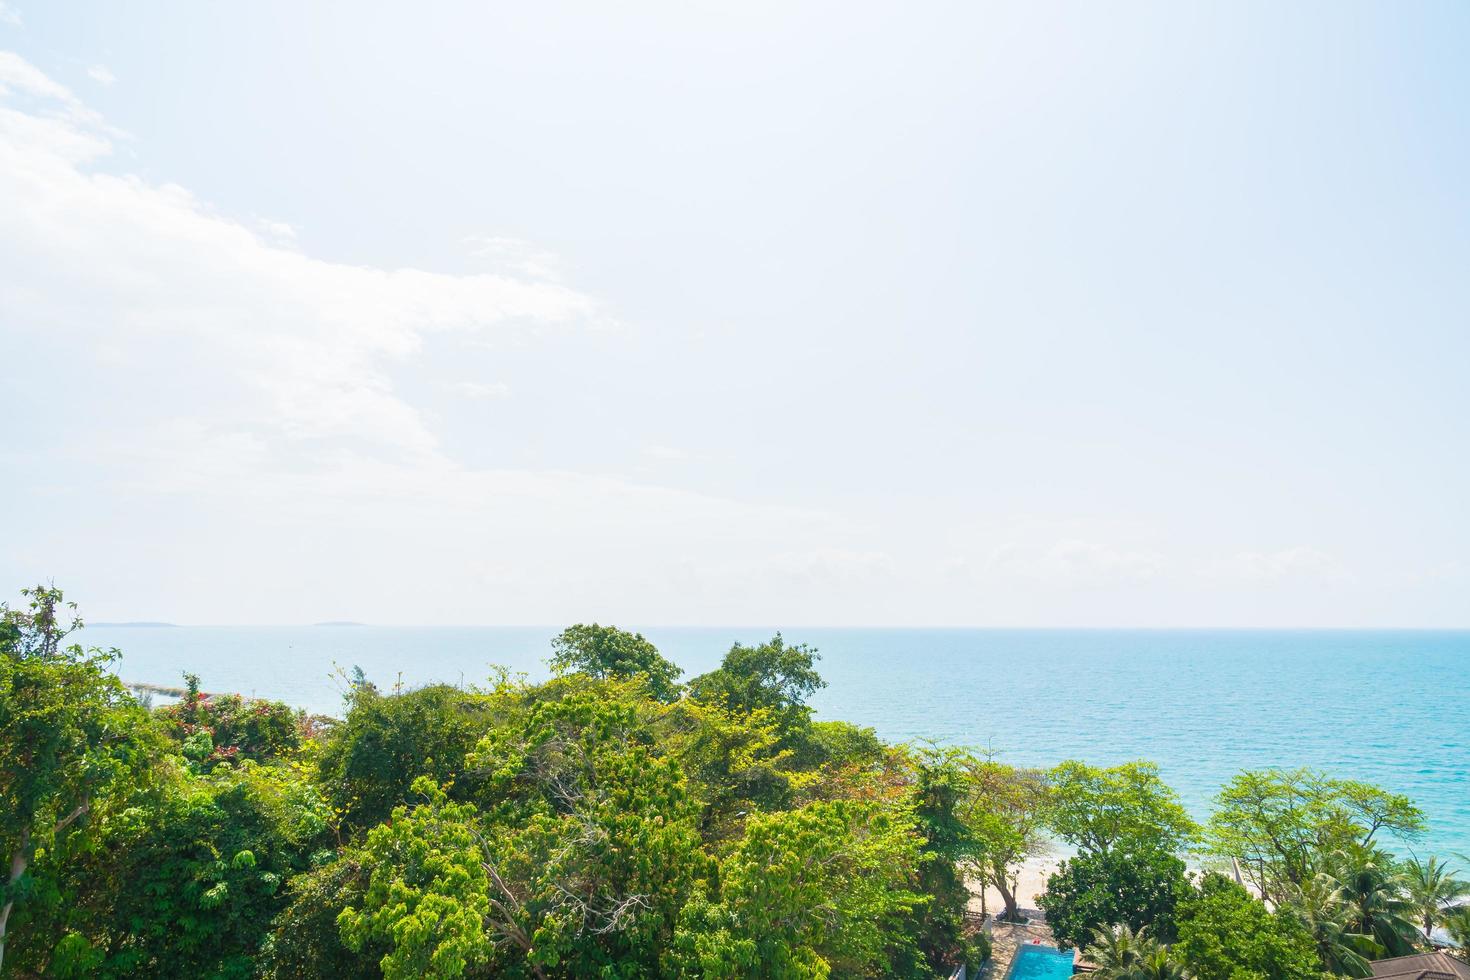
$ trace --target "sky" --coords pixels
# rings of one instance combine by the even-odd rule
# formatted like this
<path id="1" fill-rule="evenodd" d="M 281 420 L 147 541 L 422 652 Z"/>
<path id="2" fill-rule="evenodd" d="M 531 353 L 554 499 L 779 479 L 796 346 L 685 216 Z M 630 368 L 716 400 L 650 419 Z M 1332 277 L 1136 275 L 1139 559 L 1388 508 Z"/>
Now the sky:
<path id="1" fill-rule="evenodd" d="M 1470 6 L 1459 3 L 1011 4 L 698 3 L 56 3 L 0 1 L 0 492 L 0 589 L 54 580 L 95 620 L 504 624 L 1470 627 L 1470 67 Z"/>

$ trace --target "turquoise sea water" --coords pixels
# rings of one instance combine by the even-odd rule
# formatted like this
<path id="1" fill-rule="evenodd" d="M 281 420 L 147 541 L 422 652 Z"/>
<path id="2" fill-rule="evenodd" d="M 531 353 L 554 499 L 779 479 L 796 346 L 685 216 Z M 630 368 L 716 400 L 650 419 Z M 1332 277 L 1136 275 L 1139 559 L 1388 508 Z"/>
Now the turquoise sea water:
<path id="1" fill-rule="evenodd" d="M 787 640 L 818 646 L 827 687 L 813 700 L 819 715 L 867 724 L 892 741 L 920 738 L 999 749 L 1007 761 L 1044 766 L 1071 757 L 1106 765 L 1140 757 L 1155 760 L 1195 814 L 1203 817 L 1218 786 L 1241 768 L 1308 765 L 1410 794 L 1427 814 L 1431 830 L 1417 852 L 1470 854 L 1470 631 L 1268 631 L 799 629 L 786 631 Z M 542 678 L 553 628 L 261 627 L 88 627 L 81 641 L 124 651 L 118 671 L 125 679 L 176 685 L 183 670 L 199 672 L 205 687 L 280 699 L 319 713 L 340 710 L 341 684 L 332 678 L 333 665 L 360 665 L 377 684 L 480 683 L 495 663 Z M 731 642 L 767 639 L 773 631 L 753 628 L 647 628 L 642 631 L 690 675 L 714 668 Z"/>

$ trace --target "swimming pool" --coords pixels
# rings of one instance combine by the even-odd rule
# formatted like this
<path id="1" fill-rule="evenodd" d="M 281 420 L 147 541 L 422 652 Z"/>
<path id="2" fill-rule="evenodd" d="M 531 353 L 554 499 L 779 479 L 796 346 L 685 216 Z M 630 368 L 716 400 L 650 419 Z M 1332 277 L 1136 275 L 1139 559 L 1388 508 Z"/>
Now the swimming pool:
<path id="1" fill-rule="evenodd" d="M 1070 951 L 1064 952 L 1052 946 L 1027 943 L 1020 946 L 1007 974 L 1007 980 L 1068 980 L 1073 974 L 1074 953 Z"/>

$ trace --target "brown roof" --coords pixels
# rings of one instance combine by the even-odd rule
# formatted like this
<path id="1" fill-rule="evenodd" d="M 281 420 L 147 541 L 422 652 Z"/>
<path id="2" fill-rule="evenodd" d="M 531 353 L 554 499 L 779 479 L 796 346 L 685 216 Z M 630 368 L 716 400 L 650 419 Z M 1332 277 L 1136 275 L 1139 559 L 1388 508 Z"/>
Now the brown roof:
<path id="1" fill-rule="evenodd" d="M 1374 961 L 1371 965 L 1375 980 L 1470 980 L 1470 964 L 1442 952 L 1432 952 Z"/>

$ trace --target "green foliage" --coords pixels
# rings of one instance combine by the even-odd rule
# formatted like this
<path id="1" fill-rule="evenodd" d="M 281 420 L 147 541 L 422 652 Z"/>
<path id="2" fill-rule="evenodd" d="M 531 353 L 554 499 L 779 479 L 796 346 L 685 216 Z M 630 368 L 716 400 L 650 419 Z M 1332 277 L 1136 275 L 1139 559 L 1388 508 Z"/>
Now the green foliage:
<path id="1" fill-rule="evenodd" d="M 358 952 L 372 940 L 391 948 L 379 962 L 386 978 L 447 978 L 461 976 L 469 969 L 489 962 L 497 939 L 485 926 L 492 913 L 490 877 L 483 856 L 484 842 L 476 826 L 476 811 L 472 805 L 447 803 L 442 793 L 426 777 L 414 785 L 430 796 L 429 803 L 411 808 L 397 807 L 391 821 L 370 830 L 363 851 L 364 863 L 373 870 L 360 908 L 348 906 L 337 919 L 345 945 Z M 529 948 L 529 939 L 518 933 L 524 947 Z"/>
<path id="2" fill-rule="evenodd" d="M 440 684 L 394 695 L 382 695 L 369 685 L 357 685 L 350 696 L 348 717 L 327 738 L 319 760 L 321 781 L 330 801 L 349 827 L 361 829 L 384 821 L 394 806 L 408 799 L 411 784 L 419 775 L 430 775 L 438 782 L 448 782 L 465 771 L 465 757 L 491 723 L 485 697 Z"/>
<path id="3" fill-rule="evenodd" d="M 231 694 L 216 697 L 201 693 L 197 675 L 185 675 L 188 686 L 186 696 L 180 702 L 157 709 L 156 714 L 163 720 L 170 735 L 182 744 L 182 753 L 204 769 L 222 762 L 265 761 L 286 756 L 300 748 L 303 713 L 282 703 L 244 698 Z"/>
<path id="4" fill-rule="evenodd" d="M 922 855 L 917 868 L 916 889 L 929 899 L 914 908 L 904 933 L 914 937 L 924 970 L 919 963 L 892 963 L 891 975 L 946 975 L 971 958 L 964 932 L 964 914 L 970 896 L 960 870 L 960 862 L 976 852 L 977 841 L 961 815 L 970 788 L 964 766 L 965 754 L 959 750 L 924 747 L 914 751 L 912 763 L 914 771 L 911 804 L 916 830 L 921 839 Z"/>
<path id="5" fill-rule="evenodd" d="M 697 701 L 720 704 L 733 711 L 746 715 L 762 709 L 769 711 L 788 746 L 793 747 L 807 734 L 810 724 L 810 709 L 806 703 L 808 698 L 825 685 L 815 667 L 817 651 L 804 645 L 787 645 L 779 632 L 772 640 L 757 646 L 734 645 L 724 658 L 720 668 L 690 681 L 690 695 Z"/>
<path id="6" fill-rule="evenodd" d="M 0 604 L 0 860 L 9 871 L 0 894 L 0 960 L 6 954 L 10 918 L 17 903 L 37 894 L 55 893 L 57 866 L 48 856 L 68 847 L 83 846 L 103 816 L 136 786 L 147 781 L 163 745 L 146 713 L 107 669 L 119 654 L 63 645 L 68 634 L 81 625 L 57 589 L 39 586 L 22 592 L 30 601 L 25 611 Z M 50 951 L 31 947 L 22 960 L 39 961 Z M 69 963 L 82 961 L 76 943 L 68 940 Z"/>
<path id="7" fill-rule="evenodd" d="M 1403 865 L 1402 876 L 1407 894 L 1426 938 L 1430 936 L 1434 927 L 1442 922 L 1447 911 L 1470 896 L 1470 882 L 1459 877 L 1455 868 L 1432 856 L 1423 861 L 1414 857 Z"/>
<path id="8" fill-rule="evenodd" d="M 1320 873 L 1308 881 L 1292 889 L 1289 900 L 1285 906 L 1302 921 L 1315 943 L 1320 964 L 1325 971 L 1340 976 L 1361 978 L 1372 975 L 1370 961 L 1385 956 L 1387 952 L 1370 937 L 1356 931 L 1354 909 L 1345 898 L 1337 881 L 1327 874 Z"/>
<path id="9" fill-rule="evenodd" d="M 969 791 L 961 814 L 974 845 L 966 863 L 974 873 L 997 888 L 1005 904 L 1004 916 L 1014 922 L 1019 916 L 1016 894 L 1016 875 L 1026 859 L 1041 852 L 1045 846 L 1044 821 L 1049 811 L 1050 791 L 1045 774 L 1038 770 L 1013 767 L 991 759 L 968 759 L 964 762 Z"/>
<path id="10" fill-rule="evenodd" d="M 559 672 L 577 671 L 598 679 L 642 677 L 646 680 L 651 698 L 663 702 L 671 702 L 679 696 L 680 690 L 677 679 L 683 671 L 661 656 L 654 645 L 641 635 L 595 624 L 580 624 L 567 628 L 552 641 L 554 654 L 550 661 L 552 668 Z"/>
<path id="11" fill-rule="evenodd" d="M 1177 905 L 1179 939 L 1173 949 L 1195 980 L 1320 980 L 1320 969 L 1312 937 L 1297 917 L 1289 912 L 1274 913 L 1237 884 L 1213 872 L 1202 877 L 1198 892 L 1187 897 Z"/>
<path id="12" fill-rule="evenodd" d="M 1119 846 L 1103 851 L 1084 851 L 1062 862 L 1057 871 L 1049 877 L 1046 891 L 1038 901 L 1061 948 L 1079 947 L 1091 942 L 1098 931 L 1122 926 L 1133 932 L 1148 926 L 1151 935 L 1162 942 L 1172 942 L 1176 937 L 1175 907 L 1191 890 L 1183 862 L 1166 850 L 1148 846 L 1124 848 Z"/>
<path id="13" fill-rule="evenodd" d="M 1453 940 L 1458 944 L 1461 956 L 1470 960 L 1470 904 L 1458 906 L 1444 913 L 1443 924 Z"/>
<path id="14" fill-rule="evenodd" d="M 105 977 L 195 977 L 242 978 L 254 975 L 254 958 L 286 896 L 282 883 L 309 867 L 311 856 L 330 841 L 330 811 L 315 789 L 285 771 L 247 763 L 237 770 L 222 766 L 206 777 L 183 777 L 158 799 L 120 813 L 107 829 L 100 848 L 76 869 L 81 876 L 109 883 L 104 892 L 80 888 L 72 925 L 108 939 L 106 956 L 93 975 Z"/>
<path id="15" fill-rule="evenodd" d="M 355 950 L 372 938 L 392 948 L 382 962 L 386 976 L 454 976 L 480 966 L 502 975 L 637 977 L 655 975 L 670 944 L 677 915 L 707 865 L 696 826 L 697 806 L 689 797 L 677 763 L 655 755 L 633 707 L 584 690 L 559 700 L 533 702 L 522 717 L 485 735 L 469 760 L 485 777 L 475 804 L 454 804 L 427 778 L 414 783 L 427 802 L 394 811 L 392 821 L 369 832 L 362 857 L 372 876 L 361 906 L 347 909 L 340 920 L 344 939 Z"/>
<path id="16" fill-rule="evenodd" d="M 794 751 L 784 746 L 778 722 L 770 709 L 762 708 L 748 714 L 732 711 L 720 704 L 706 704 L 687 699 L 672 707 L 665 719 L 665 748 L 691 778 L 693 793 L 701 805 L 700 827 L 706 838 L 723 839 L 739 834 L 745 817 L 752 812 L 781 810 L 792 805 L 797 789 L 806 783 L 804 775 L 794 767 Z"/>
<path id="17" fill-rule="evenodd" d="M 489 827 L 487 859 L 497 885 L 521 911 L 501 918 L 498 927 L 513 942 L 517 930 L 531 938 L 530 964 L 561 968 L 575 976 L 651 976 L 669 943 L 680 907 L 708 866 L 698 831 L 699 808 L 676 761 L 660 754 L 635 705 L 607 699 L 605 690 L 577 691 L 558 701 L 534 703 L 523 719 L 487 734 L 470 759 L 488 773 L 482 794 Z"/>
<path id="18" fill-rule="evenodd" d="M 1419 911 L 1407 895 L 1408 882 L 1400 871 L 1394 858 L 1383 850 L 1369 846 L 1352 845 L 1329 857 L 1329 874 L 1337 881 L 1339 895 L 1350 911 L 1353 930 L 1370 938 L 1391 957 L 1413 953 L 1418 937 L 1413 917 Z"/>
<path id="19" fill-rule="evenodd" d="M 1424 817 L 1408 798 L 1358 782 L 1331 779 L 1311 769 L 1248 771 L 1237 775 L 1217 796 L 1217 808 L 1208 825 L 1207 840 L 1214 853 L 1239 859 L 1243 870 L 1262 893 L 1279 900 L 1321 870 L 1332 856 L 1352 847 L 1370 845 L 1381 830 L 1409 840 L 1423 831 Z"/>
<path id="20" fill-rule="evenodd" d="M 202 768 L 213 757 L 215 749 L 212 733 L 206 729 L 202 729 L 188 733 L 181 743 L 181 754 L 197 766 Z"/>
<path id="21" fill-rule="evenodd" d="M 799 781 L 797 798 L 805 801 L 824 799 L 898 800 L 909 794 L 913 780 L 912 754 L 903 749 L 884 744 L 872 729 L 838 721 L 814 721 L 801 747 L 794 753 L 794 762 L 805 774 Z"/>
<path id="22" fill-rule="evenodd" d="M 68 980 L 94 977 L 100 973 L 106 954 L 92 945 L 81 933 L 67 931 L 57 943 L 53 951 L 49 967 L 50 975 Z"/>
<path id="23" fill-rule="evenodd" d="M 1179 802 L 1177 794 L 1162 781 L 1155 764 L 1139 761 L 1108 768 L 1094 767 L 1078 761 L 1066 761 L 1049 772 L 1051 788 L 1049 823 L 1059 836 L 1085 851 L 1104 852 L 1120 842 L 1172 852 L 1181 849 L 1199 830 Z"/>
<path id="24" fill-rule="evenodd" d="M 821 765 L 832 772 L 847 767 L 866 767 L 882 764 L 889 751 L 873 729 L 837 720 L 824 720 L 811 723 L 804 761 L 812 765 Z"/>
<path id="25" fill-rule="evenodd" d="M 821 685 L 814 651 L 782 640 L 732 648 L 719 669 L 694 679 L 682 697 L 675 669 L 643 637 L 596 625 L 571 627 L 556 640 L 557 677 L 538 685 L 500 675 L 488 690 L 435 687 L 385 695 L 357 675 L 343 721 L 322 732 L 285 705 L 203 693 L 193 674 L 183 702 L 151 713 L 131 699 L 107 669 L 116 655 L 67 646 L 61 593 L 38 588 L 24 612 L 0 606 L 0 841 L 14 870 L 4 884 L 0 937 L 10 930 L 4 966 L 17 975 L 67 977 L 539 977 L 931 977 L 987 955 L 986 940 L 965 935 L 966 869 L 998 888 L 1014 916 L 1016 869 L 1043 846 L 1048 825 L 1077 845 L 1042 901 L 1063 944 L 1090 943 L 1105 980 L 1302 980 L 1320 970 L 1363 977 L 1371 957 L 1409 949 L 1435 920 L 1462 937 L 1470 923 L 1454 906 L 1465 890 L 1439 861 L 1396 863 L 1374 840 L 1380 832 L 1413 837 L 1423 820 L 1406 798 L 1307 771 L 1245 773 L 1226 788 L 1209 840 L 1269 887 L 1275 911 L 1223 877 L 1207 875 L 1196 892 L 1173 853 L 1195 830 L 1151 764 L 1098 768 L 1071 761 L 1045 774 L 948 748 L 885 745 L 870 728 L 812 719 L 807 700 Z"/>
<path id="26" fill-rule="evenodd" d="M 909 871 L 918 863 L 920 842 L 910 815 L 875 805 L 838 801 L 752 818 L 732 852 L 719 863 L 718 886 L 700 889 L 685 907 L 674 942 L 678 973 L 716 980 L 754 976 L 785 978 L 821 978 L 833 975 L 868 976 L 880 971 L 903 932 L 897 928 L 924 898 L 907 887 Z"/>
<path id="27" fill-rule="evenodd" d="M 338 923 L 341 913 L 349 907 L 360 907 L 364 896 L 368 875 L 355 852 L 292 878 L 288 886 L 288 903 L 273 919 L 270 934 L 260 953 L 260 975 L 267 980 L 295 980 L 318 977 L 340 980 L 369 980 L 382 975 L 378 962 L 387 949 L 380 944 L 365 942 L 357 953 L 349 950 L 342 940 Z"/>
<path id="28" fill-rule="evenodd" d="M 1172 951 L 1160 942 L 1143 927 L 1133 928 L 1126 925 L 1114 925 L 1097 929 L 1089 936 L 1090 942 L 1085 951 L 1085 957 L 1097 967 L 1092 976 L 1099 980 L 1185 980 L 1186 971 Z"/>

